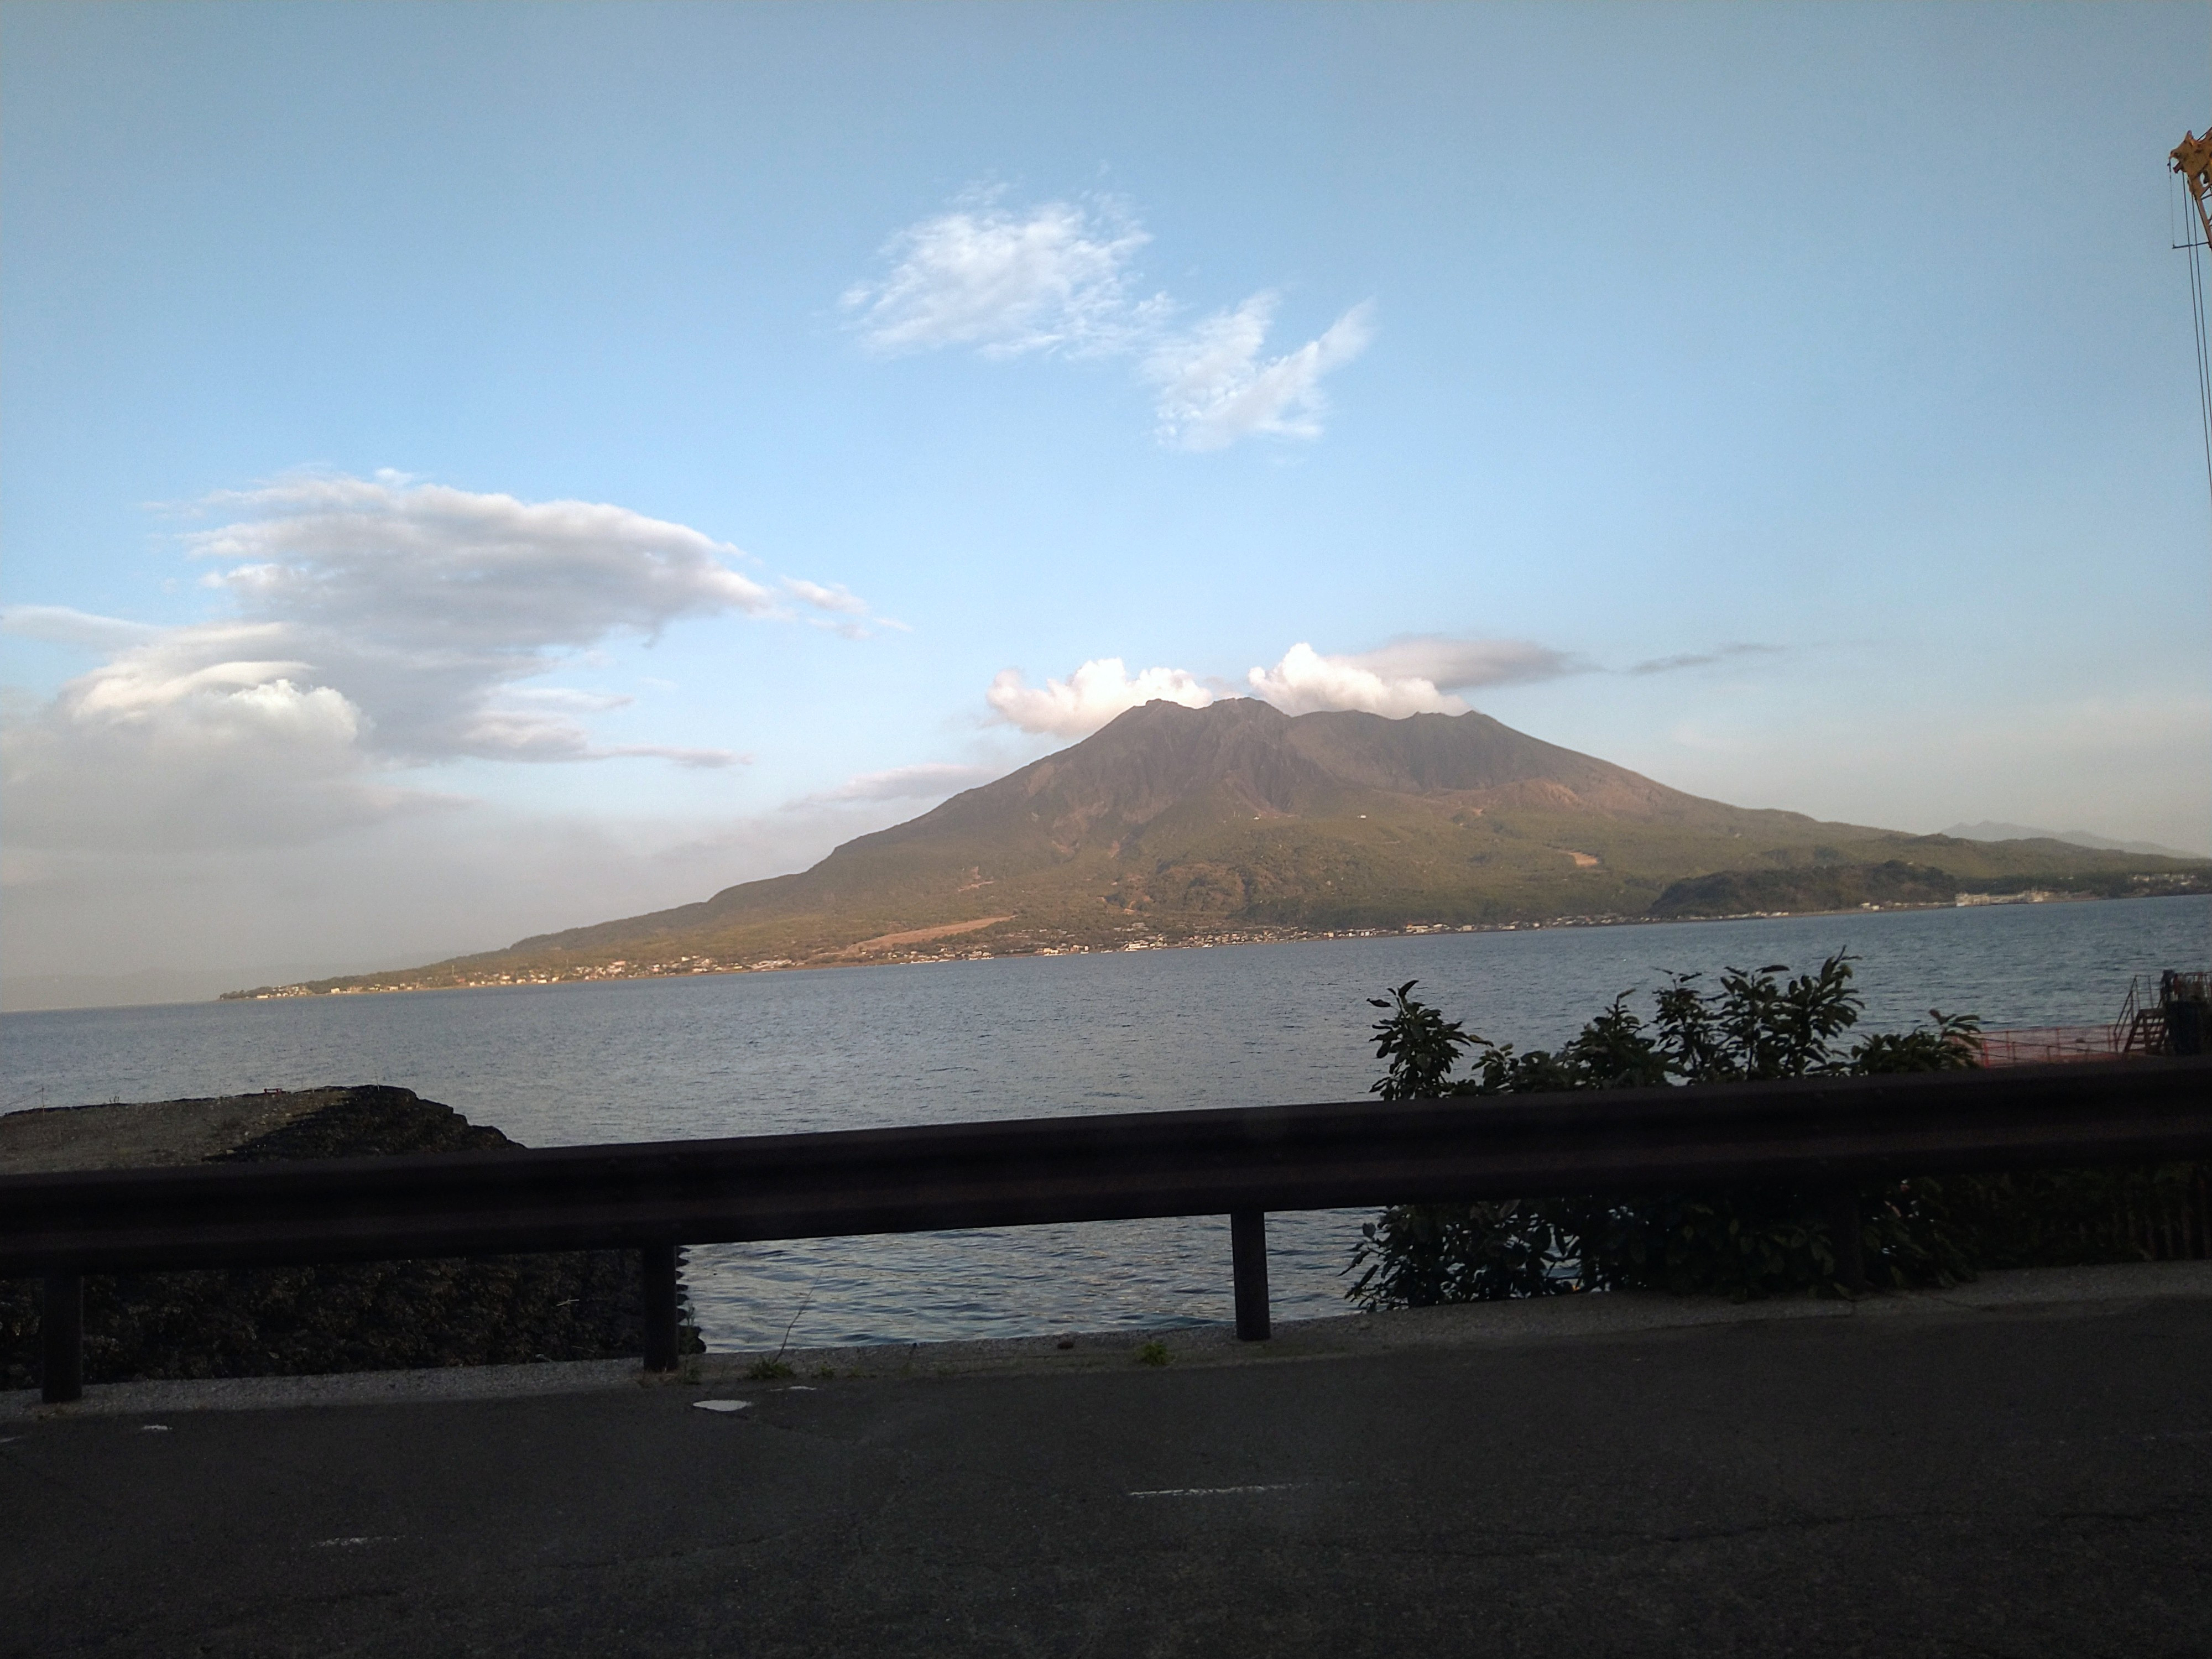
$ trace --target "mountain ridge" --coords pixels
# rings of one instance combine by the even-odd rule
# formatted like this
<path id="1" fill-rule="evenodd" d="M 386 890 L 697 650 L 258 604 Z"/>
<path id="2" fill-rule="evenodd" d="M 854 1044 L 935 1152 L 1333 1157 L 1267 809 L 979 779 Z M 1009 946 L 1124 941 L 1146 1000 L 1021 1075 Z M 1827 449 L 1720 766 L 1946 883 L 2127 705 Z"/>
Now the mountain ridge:
<path id="1" fill-rule="evenodd" d="M 2057 830 L 1999 821 L 1983 820 L 1974 823 L 1954 823 L 1939 833 L 1959 839 L 1990 842 L 2023 840 L 2050 840 L 2102 851 L 2129 853 L 2187 860 L 2198 856 L 2180 849 L 2152 842 L 2113 839 L 2081 830 Z"/>

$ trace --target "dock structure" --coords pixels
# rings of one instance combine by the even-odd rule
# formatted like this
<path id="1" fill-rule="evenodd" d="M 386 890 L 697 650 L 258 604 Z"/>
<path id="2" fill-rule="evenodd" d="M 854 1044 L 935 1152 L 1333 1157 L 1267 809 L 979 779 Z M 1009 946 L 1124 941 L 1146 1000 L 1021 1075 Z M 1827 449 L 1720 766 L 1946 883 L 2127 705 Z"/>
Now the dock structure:
<path id="1" fill-rule="evenodd" d="M 1983 1064 L 1988 1067 L 2114 1060 L 2203 1053 L 2207 1003 L 2212 1000 L 2212 973 L 2166 970 L 2155 976 L 2136 975 L 2118 1015 L 2107 1024 L 1990 1029 L 1980 1033 Z"/>

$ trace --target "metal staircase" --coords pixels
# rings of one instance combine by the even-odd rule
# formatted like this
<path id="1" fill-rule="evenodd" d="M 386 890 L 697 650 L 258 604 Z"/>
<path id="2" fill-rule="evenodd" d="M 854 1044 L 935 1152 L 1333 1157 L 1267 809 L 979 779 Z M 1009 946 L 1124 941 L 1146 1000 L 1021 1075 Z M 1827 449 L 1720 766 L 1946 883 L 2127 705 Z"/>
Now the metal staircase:
<path id="1" fill-rule="evenodd" d="M 2133 976 L 2126 1000 L 2114 1026 L 2118 1051 L 2122 1056 L 2163 1054 L 2166 1048 L 2166 1030 L 2162 1000 L 2148 994 L 2143 975 Z"/>
<path id="2" fill-rule="evenodd" d="M 2128 996 L 2114 1027 L 2117 1052 L 2122 1055 L 2157 1055 L 2172 1052 L 2166 1007 L 2176 1001 L 2205 1002 L 2212 999 L 2212 973 L 2167 971 L 2160 974 L 2154 986 L 2142 975 L 2132 978 Z"/>

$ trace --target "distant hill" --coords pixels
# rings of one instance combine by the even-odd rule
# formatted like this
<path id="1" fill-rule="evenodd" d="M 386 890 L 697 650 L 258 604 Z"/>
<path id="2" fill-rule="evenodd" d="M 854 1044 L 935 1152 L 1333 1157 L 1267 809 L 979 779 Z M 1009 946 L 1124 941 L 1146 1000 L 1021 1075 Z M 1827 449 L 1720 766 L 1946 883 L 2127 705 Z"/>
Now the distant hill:
<path id="1" fill-rule="evenodd" d="M 2049 887 L 2096 893 L 2187 890 L 2212 876 L 2212 862 L 2098 851 L 2051 839 L 1991 842 L 1819 822 L 1796 813 L 1744 809 L 1680 793 L 1609 763 L 1541 742 L 1478 713 L 1391 719 L 1342 711 L 1289 717 L 1264 702 L 1238 698 L 1196 710 L 1158 701 L 1127 713 L 1091 738 L 896 827 L 845 843 L 808 871 L 729 888 L 699 903 L 525 939 L 506 950 L 393 973 L 283 988 L 298 994 L 918 958 L 1421 927 L 1446 927 L 1828 908 L 1866 902 L 1948 902 L 1956 893 Z"/>
<path id="2" fill-rule="evenodd" d="M 2057 831 L 1995 821 L 1985 821 L 1976 823 L 1954 825 L 1941 833 L 1960 839 L 1989 842 L 2022 840 L 2051 840 L 2100 850 L 2124 852 L 2191 860 L 2197 856 L 2154 842 L 2116 841 L 2082 830 Z"/>

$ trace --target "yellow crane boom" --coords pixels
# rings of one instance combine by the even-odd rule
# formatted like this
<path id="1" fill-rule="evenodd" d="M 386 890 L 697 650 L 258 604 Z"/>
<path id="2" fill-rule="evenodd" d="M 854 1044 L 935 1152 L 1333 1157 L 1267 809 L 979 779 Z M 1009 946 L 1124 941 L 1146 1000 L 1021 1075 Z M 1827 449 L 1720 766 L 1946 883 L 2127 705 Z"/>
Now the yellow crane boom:
<path id="1" fill-rule="evenodd" d="M 2208 244 L 2212 244 L 2212 209 L 2208 209 L 2208 195 L 2212 193 L 2212 127 L 2202 137 L 2190 131 L 2169 155 L 2170 170 L 2181 176 L 2191 194 L 2206 235 Z"/>

